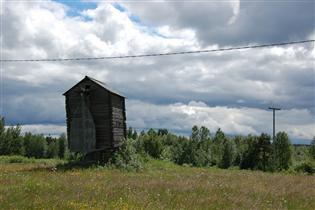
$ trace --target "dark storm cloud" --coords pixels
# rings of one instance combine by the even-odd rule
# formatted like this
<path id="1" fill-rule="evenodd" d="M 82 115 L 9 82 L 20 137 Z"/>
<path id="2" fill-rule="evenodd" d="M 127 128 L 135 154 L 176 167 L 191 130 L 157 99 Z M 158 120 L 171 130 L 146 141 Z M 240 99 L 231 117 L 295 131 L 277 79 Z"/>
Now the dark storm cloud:
<path id="1" fill-rule="evenodd" d="M 5 78 L 3 81 L 4 90 L 3 88 L 3 102 L 4 115 L 8 124 L 26 124 L 55 123 L 63 123 L 65 118 L 64 109 L 64 99 L 61 95 L 62 91 L 60 88 L 61 87 L 56 80 L 56 83 L 52 85 L 45 85 L 35 86 L 26 82 L 21 81 L 13 79 Z"/>
<path id="2" fill-rule="evenodd" d="M 168 25 L 174 28 L 190 28 L 196 31 L 197 36 L 204 46 L 213 44 L 226 45 L 247 45 L 250 43 L 259 43 L 282 42 L 290 40 L 302 40 L 307 38 L 310 33 L 314 31 L 315 17 L 315 1 L 240 1 L 239 5 L 237 1 L 225 2 L 212 1 L 199 3 L 189 2 L 167 2 L 152 4 L 146 3 L 138 4 L 130 3 L 125 6 L 130 9 L 130 12 L 137 14 L 145 24 L 157 26 Z"/>
<path id="3" fill-rule="evenodd" d="M 234 45 L 253 43 L 270 43 L 281 42 L 289 40 L 301 40 L 306 39 L 313 30 L 314 32 L 314 15 L 315 1 L 295 1 L 291 2 L 281 1 L 252 2 L 248 1 L 244 2 L 241 1 L 239 15 L 234 24 L 228 25 L 223 25 L 222 27 L 212 30 L 210 26 L 208 30 L 200 30 L 200 36 L 202 40 L 207 43 L 218 43 L 221 45 Z"/>

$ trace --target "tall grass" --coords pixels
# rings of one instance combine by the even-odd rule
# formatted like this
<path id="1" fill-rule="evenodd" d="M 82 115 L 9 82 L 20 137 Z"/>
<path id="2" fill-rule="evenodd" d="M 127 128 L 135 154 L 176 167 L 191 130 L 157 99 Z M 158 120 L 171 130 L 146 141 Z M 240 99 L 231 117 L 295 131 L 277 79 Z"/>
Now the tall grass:
<path id="1" fill-rule="evenodd" d="M 308 176 L 299 174 L 269 173 L 257 171 L 210 168 L 197 168 L 185 166 L 180 166 L 170 162 L 151 159 L 145 163 L 141 171 L 132 171 L 128 172 L 104 167 L 98 167 L 63 170 L 55 169 L 55 165 L 48 166 L 42 164 L 45 160 L 33 163 L 13 164 L 8 163 L 6 157 L 0 157 L 0 168 L 0 209 L 315 209 L 315 176 Z"/>
<path id="2" fill-rule="evenodd" d="M 3 163 L 20 163 L 24 164 L 35 163 L 47 164 L 54 165 L 63 163 L 67 162 L 65 160 L 57 159 L 42 159 L 28 158 L 24 156 L 14 155 L 10 156 L 0 156 L 0 164 Z"/>

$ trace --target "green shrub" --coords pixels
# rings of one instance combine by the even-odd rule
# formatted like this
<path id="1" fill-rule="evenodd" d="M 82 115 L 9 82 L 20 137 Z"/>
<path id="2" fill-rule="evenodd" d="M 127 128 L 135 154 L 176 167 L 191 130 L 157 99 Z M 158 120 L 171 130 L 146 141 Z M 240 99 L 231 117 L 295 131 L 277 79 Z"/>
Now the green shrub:
<path id="1" fill-rule="evenodd" d="M 222 158 L 219 164 L 220 169 L 221 168 L 225 168 L 225 169 L 230 167 L 232 165 L 233 161 L 234 152 L 232 142 L 231 142 L 227 139 L 226 139 L 223 145 L 223 151 Z"/>
<path id="2" fill-rule="evenodd" d="M 265 171 L 271 170 L 273 166 L 273 148 L 271 143 L 271 139 L 270 135 L 266 134 L 267 133 L 262 133 L 258 138 L 257 140 L 256 149 L 255 149 L 257 153 L 255 154 L 257 155 L 256 160 L 257 160 L 256 164 L 255 169 L 257 169 Z"/>
<path id="3" fill-rule="evenodd" d="M 244 143 L 246 148 L 243 152 L 241 157 L 240 168 L 243 169 L 254 169 L 257 162 L 257 153 L 258 153 L 256 145 L 257 143 L 257 136 L 248 135 L 244 140 Z"/>
<path id="4" fill-rule="evenodd" d="M 299 164 L 294 167 L 294 171 L 299 172 L 305 173 L 308 174 L 314 174 L 315 172 L 315 167 L 314 163 L 313 163 L 309 161 L 305 161 Z"/>
<path id="5" fill-rule="evenodd" d="M 127 138 L 137 139 L 138 135 L 136 130 L 135 130 L 131 127 L 130 126 L 127 130 Z"/>
<path id="6" fill-rule="evenodd" d="M 172 157 L 171 160 L 177 164 L 181 164 L 180 165 L 184 163 L 183 159 L 184 147 L 185 143 L 186 145 L 187 140 L 184 138 L 179 138 L 171 144 L 170 149 Z"/>
<path id="7" fill-rule="evenodd" d="M 309 150 L 307 146 L 297 145 L 295 145 L 291 148 L 293 148 L 292 155 L 293 162 L 301 162 L 309 158 Z"/>
<path id="8" fill-rule="evenodd" d="M 8 158 L 8 163 L 33 163 L 34 161 L 33 159 L 29 159 L 25 157 L 21 156 L 10 156 L 9 160 Z"/>
<path id="9" fill-rule="evenodd" d="M 179 146 L 178 149 L 180 149 L 178 156 L 178 163 L 181 164 L 187 163 L 188 164 L 193 164 L 195 157 L 194 158 L 195 154 L 196 146 L 195 142 L 194 142 L 190 140 L 186 140 L 188 141 L 183 141 L 181 145 L 177 145 Z"/>
<path id="10" fill-rule="evenodd" d="M 21 136 L 21 127 L 19 126 L 12 126 L 6 129 L 1 129 L 0 138 L 0 155 L 22 155 L 23 153 L 23 139 Z M 3 123 L 4 125 L 4 120 L 1 124 Z"/>
<path id="11" fill-rule="evenodd" d="M 271 139 L 269 135 L 262 133 L 259 137 L 250 135 L 246 137 L 245 142 L 246 148 L 242 154 L 241 158 L 240 167 L 242 169 L 253 169 L 267 171 L 272 171 L 273 169 L 273 150 L 271 142 Z"/>
<path id="12" fill-rule="evenodd" d="M 23 156 L 17 155 L 12 155 L 10 156 L 0 156 L 0 163 L 35 163 L 35 159 L 33 158 L 28 158 Z"/>
<path id="13" fill-rule="evenodd" d="M 292 162 L 292 150 L 290 141 L 288 135 L 284 132 L 281 132 L 277 133 L 275 141 L 273 143 L 274 155 L 273 159 L 275 168 L 280 171 L 283 170 L 287 170 L 291 164 Z"/>
<path id="14" fill-rule="evenodd" d="M 28 157 L 42 158 L 46 156 L 45 155 L 47 147 L 45 137 L 42 135 L 34 135 L 30 133 L 26 133 L 24 139 L 24 143 L 25 155 Z"/>
<path id="15" fill-rule="evenodd" d="M 78 152 L 69 152 L 68 154 L 67 152 L 66 160 L 73 162 L 78 162 L 83 160 L 84 159 L 84 155 Z"/>
<path id="16" fill-rule="evenodd" d="M 160 158 L 163 148 L 161 137 L 159 136 L 155 133 L 151 133 L 147 132 L 149 133 L 147 134 L 142 137 L 143 139 L 143 145 L 144 151 L 152 157 L 155 158 Z"/>
<path id="17" fill-rule="evenodd" d="M 120 147 L 114 154 L 109 163 L 113 165 L 117 168 L 129 171 L 138 170 L 142 169 L 144 159 L 140 156 L 142 155 L 136 153 L 135 144 L 136 140 L 130 139 L 125 139 Z"/>
<path id="18" fill-rule="evenodd" d="M 193 166 L 202 167 L 211 165 L 211 159 L 210 152 L 205 150 L 204 148 L 200 147 L 196 149 L 192 152 L 192 159 L 191 163 Z"/>
<path id="19" fill-rule="evenodd" d="M 53 140 L 48 144 L 46 153 L 46 157 L 49 158 L 57 158 L 59 154 L 59 143 L 58 139 L 55 139 Z"/>
<path id="20" fill-rule="evenodd" d="M 161 157 L 159 157 L 163 160 L 166 160 L 171 161 L 173 156 L 172 153 L 171 147 L 169 146 L 164 146 L 163 150 L 161 154 Z"/>
<path id="21" fill-rule="evenodd" d="M 65 158 L 67 151 L 67 141 L 66 136 L 63 132 L 63 135 L 62 133 L 58 139 L 58 154 L 59 158 Z"/>
<path id="22" fill-rule="evenodd" d="M 312 142 L 311 140 L 311 145 L 309 147 L 309 154 L 311 158 L 315 160 L 315 138 L 314 136 Z"/>

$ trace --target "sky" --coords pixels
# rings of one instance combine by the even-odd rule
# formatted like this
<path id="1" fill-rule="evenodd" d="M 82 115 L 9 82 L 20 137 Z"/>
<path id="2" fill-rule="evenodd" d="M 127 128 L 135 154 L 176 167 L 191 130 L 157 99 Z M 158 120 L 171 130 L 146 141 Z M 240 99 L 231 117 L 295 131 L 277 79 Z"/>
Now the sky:
<path id="1" fill-rule="evenodd" d="M 277 47 L 197 54 L 129 59 L 59 62 L 1 62 L 1 80 L 0 115 L 4 116 L 7 124 L 21 124 L 23 131 L 56 135 L 66 131 L 65 118 L 65 100 L 62 94 L 87 75 L 106 83 L 126 96 L 127 125 L 138 129 L 157 128 L 165 128 L 182 135 L 189 135 L 193 125 L 207 126 L 212 134 L 219 128 L 229 135 L 241 135 L 267 133 L 272 134 L 272 113 L 267 107 L 274 105 L 282 108 L 276 115 L 276 131 L 285 131 L 295 143 L 308 143 L 315 135 L 315 52 L 314 43 L 307 43 Z M 149 1 L 122 1 L 116 2 L 98 1 L 1 1 L 0 13 L 1 21 L 1 59 L 36 59 L 114 56 L 200 50 L 315 39 L 315 1 Z"/>

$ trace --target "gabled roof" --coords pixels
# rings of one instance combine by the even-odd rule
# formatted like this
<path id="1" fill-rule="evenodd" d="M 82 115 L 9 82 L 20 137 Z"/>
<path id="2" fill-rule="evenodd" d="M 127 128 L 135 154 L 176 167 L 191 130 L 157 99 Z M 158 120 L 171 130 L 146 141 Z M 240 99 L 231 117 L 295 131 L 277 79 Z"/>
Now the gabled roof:
<path id="1" fill-rule="evenodd" d="M 89 80 L 95 83 L 99 86 L 103 88 L 112 93 L 125 98 L 125 96 L 120 93 L 109 86 L 105 83 L 90 77 L 89 76 L 85 76 L 85 78 L 83 79 L 67 91 L 64 93 L 62 94 L 65 95 L 79 84 L 84 81 L 87 80 Z"/>

